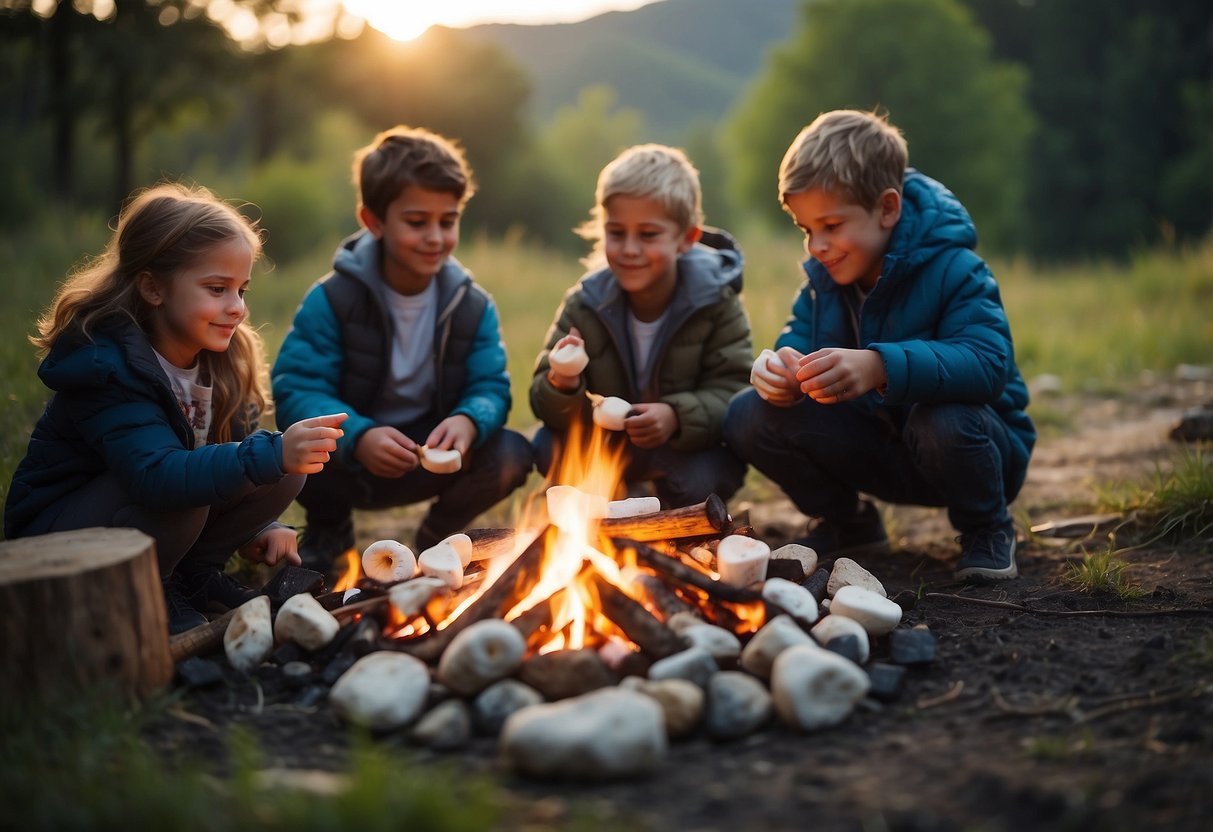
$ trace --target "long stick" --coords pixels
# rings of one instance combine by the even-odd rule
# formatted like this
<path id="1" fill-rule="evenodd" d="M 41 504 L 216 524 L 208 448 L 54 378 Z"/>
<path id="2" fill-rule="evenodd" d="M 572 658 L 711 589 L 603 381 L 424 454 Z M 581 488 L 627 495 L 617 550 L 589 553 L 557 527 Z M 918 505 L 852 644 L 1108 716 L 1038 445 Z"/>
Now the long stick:
<path id="1" fill-rule="evenodd" d="M 635 550 L 638 562 L 651 568 L 672 580 L 698 588 L 712 597 L 730 602 L 747 603 L 759 601 L 763 598 L 760 592 L 747 588 L 735 587 L 713 579 L 709 576 L 654 548 L 634 539 L 618 539 L 613 542 L 620 548 L 631 548 Z"/>
<path id="2" fill-rule="evenodd" d="M 650 514 L 624 518 L 610 518 L 602 520 L 599 525 L 600 533 L 610 537 L 644 541 L 667 540 L 682 538 L 727 534 L 731 528 L 731 520 L 725 502 L 713 493 L 704 502 L 695 505 L 661 511 Z"/>

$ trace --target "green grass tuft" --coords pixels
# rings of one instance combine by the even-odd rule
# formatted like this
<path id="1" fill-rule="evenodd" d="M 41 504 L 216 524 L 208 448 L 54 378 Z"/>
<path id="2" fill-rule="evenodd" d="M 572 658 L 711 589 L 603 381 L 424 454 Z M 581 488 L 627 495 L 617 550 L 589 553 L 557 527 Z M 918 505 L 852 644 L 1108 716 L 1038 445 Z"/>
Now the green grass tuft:
<path id="1" fill-rule="evenodd" d="M 1124 559 L 1123 552 L 1116 549 L 1113 540 L 1104 551 L 1093 553 L 1085 553 L 1083 560 L 1076 564 L 1069 564 L 1063 578 L 1063 583 L 1088 593 L 1112 595 L 1122 600 L 1132 600 L 1144 596 L 1145 590 L 1131 581 L 1126 573 L 1131 565 Z"/>
<path id="2" fill-rule="evenodd" d="M 1146 541 L 1187 539 L 1205 542 L 1213 541 L 1213 458 L 1206 450 L 1183 448 L 1168 467 L 1156 467 L 1153 477 L 1145 483 L 1111 483 L 1098 490 L 1100 510 L 1125 514 L 1129 524 Z"/>

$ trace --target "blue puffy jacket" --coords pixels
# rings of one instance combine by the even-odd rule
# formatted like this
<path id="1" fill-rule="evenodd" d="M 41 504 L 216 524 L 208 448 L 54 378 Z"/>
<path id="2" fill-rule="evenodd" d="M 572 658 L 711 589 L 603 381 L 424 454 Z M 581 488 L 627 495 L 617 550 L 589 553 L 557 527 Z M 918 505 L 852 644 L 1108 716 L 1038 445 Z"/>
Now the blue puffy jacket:
<path id="1" fill-rule="evenodd" d="M 791 346 L 805 354 L 826 347 L 867 348 L 880 353 L 888 378 L 887 389 L 864 396 L 856 405 L 874 408 L 918 403 L 959 402 L 990 405 L 1008 426 L 1021 464 L 1026 465 L 1036 438 L 1035 428 L 1025 411 L 1029 399 L 1027 388 L 1015 363 L 1012 336 L 996 282 L 987 264 L 975 253 L 976 229 L 966 210 L 949 189 L 911 168 L 904 179 L 902 212 L 883 260 L 880 278 L 855 317 L 849 288 L 836 285 L 820 263 L 811 257 L 803 264 L 807 279 L 793 305 L 792 316 L 779 337 L 775 347 Z"/>
<path id="2" fill-rule="evenodd" d="M 350 469 L 359 467 L 353 455 L 359 437 L 378 424 L 369 414 L 390 366 L 395 324 L 382 296 L 381 243 L 364 230 L 343 241 L 334 258 L 334 271 L 310 287 L 300 306 L 271 371 L 278 426 L 284 428 L 302 419 L 327 413 L 348 412 L 335 459 Z M 501 339 L 497 310 L 490 296 L 453 257 L 448 259 L 434 279 L 439 289 L 433 352 L 437 385 L 430 411 L 442 418 L 458 414 L 466 415 L 477 427 L 476 448 L 504 426 L 512 402 L 505 347 Z"/>
<path id="3" fill-rule="evenodd" d="M 114 474 L 135 503 L 154 511 L 169 511 L 226 502 L 248 483 L 271 484 L 283 478 L 281 433 L 257 430 L 242 422 L 232 426 L 235 441 L 194 448 L 193 433 L 144 332 L 130 319 L 122 315 L 99 324 L 92 341 L 77 333 L 60 336 L 40 366 L 38 376 L 55 393 L 35 426 L 25 457 L 16 469 L 6 503 L 4 526 L 8 538 L 22 537 L 28 524 L 47 508 L 108 470 Z"/>

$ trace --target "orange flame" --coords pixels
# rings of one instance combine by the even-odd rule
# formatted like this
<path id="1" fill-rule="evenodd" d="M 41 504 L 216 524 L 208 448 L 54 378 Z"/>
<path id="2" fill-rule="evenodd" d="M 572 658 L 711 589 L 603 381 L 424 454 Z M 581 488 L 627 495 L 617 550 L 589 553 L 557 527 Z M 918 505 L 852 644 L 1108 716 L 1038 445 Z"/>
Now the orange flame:
<path id="1" fill-rule="evenodd" d="M 334 592 L 343 592 L 356 587 L 362 577 L 361 559 L 357 552 L 354 548 L 349 548 L 344 554 L 346 561 L 346 567 L 345 571 L 336 582 L 334 586 Z"/>

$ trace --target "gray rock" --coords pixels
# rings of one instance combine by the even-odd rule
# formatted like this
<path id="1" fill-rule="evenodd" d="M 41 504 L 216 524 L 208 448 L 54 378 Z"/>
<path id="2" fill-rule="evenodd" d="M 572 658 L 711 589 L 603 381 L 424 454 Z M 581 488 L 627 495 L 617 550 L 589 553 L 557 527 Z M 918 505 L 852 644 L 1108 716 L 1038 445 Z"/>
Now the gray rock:
<path id="1" fill-rule="evenodd" d="M 705 705 L 706 695 L 703 688 L 690 681 L 682 679 L 645 680 L 638 677 L 629 677 L 621 683 L 621 687 L 637 691 L 654 699 L 662 707 L 667 734 L 672 740 L 687 736 L 695 730 L 703 716 Z"/>
<path id="2" fill-rule="evenodd" d="M 936 652 L 936 638 L 928 629 L 895 629 L 889 636 L 890 662 L 901 665 L 917 665 L 930 663 L 934 660 Z"/>
<path id="3" fill-rule="evenodd" d="M 474 695 L 494 682 L 513 674 L 521 665 L 526 647 L 524 638 L 518 630 L 501 619 L 487 619 L 475 623 L 456 635 L 443 652 L 437 668 L 437 679 L 460 695 Z"/>
<path id="4" fill-rule="evenodd" d="M 831 726 L 843 721 L 852 711 L 856 702 L 866 694 L 870 684 L 867 674 L 854 663 L 815 645 L 797 645 L 782 652 L 775 661 L 771 677 L 771 692 L 776 712 L 784 723 L 792 727 L 808 731 Z"/>
<path id="5" fill-rule="evenodd" d="M 901 696 L 907 671 L 904 666 L 876 662 L 866 668 L 868 674 L 870 686 L 868 695 L 878 701 L 887 702 L 894 701 Z"/>
<path id="6" fill-rule="evenodd" d="M 488 736 L 496 736 L 501 730 L 506 720 L 517 711 L 542 703 L 544 697 L 533 688 L 515 679 L 504 679 L 491 685 L 476 696 L 472 703 L 471 710 L 472 722 L 477 731 Z"/>
<path id="7" fill-rule="evenodd" d="M 648 674 L 649 680 L 676 679 L 684 679 L 692 682 L 700 687 L 705 687 L 712 675 L 718 671 L 718 665 L 710 653 L 702 647 L 693 647 L 657 661 L 649 669 Z"/>
<path id="8" fill-rule="evenodd" d="M 377 731 L 393 730 L 408 724 L 420 714 L 428 694 L 430 679 L 428 667 L 419 660 L 404 653 L 381 651 L 359 658 L 331 689 L 329 700 L 336 714 L 345 721 Z"/>
<path id="9" fill-rule="evenodd" d="M 705 719 L 705 726 L 709 735 L 716 739 L 734 739 L 751 734 L 769 721 L 773 708 L 771 695 L 761 681 L 747 673 L 736 671 L 723 671 L 713 676 L 708 686 L 708 702 Z"/>
<path id="10" fill-rule="evenodd" d="M 780 615 L 767 622 L 750 640 L 743 650 L 740 659 L 741 667 L 758 678 L 765 679 L 769 678 L 772 666 L 777 656 L 786 649 L 794 645 L 808 644 L 816 646 L 811 638 L 790 616 Z"/>
<path id="11" fill-rule="evenodd" d="M 455 750 L 466 747 L 470 742 L 472 731 L 472 721 L 468 707 L 462 700 L 448 699 L 425 713 L 413 728 L 410 735 L 414 742 L 437 751 Z"/>

